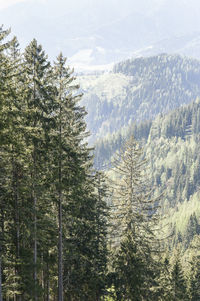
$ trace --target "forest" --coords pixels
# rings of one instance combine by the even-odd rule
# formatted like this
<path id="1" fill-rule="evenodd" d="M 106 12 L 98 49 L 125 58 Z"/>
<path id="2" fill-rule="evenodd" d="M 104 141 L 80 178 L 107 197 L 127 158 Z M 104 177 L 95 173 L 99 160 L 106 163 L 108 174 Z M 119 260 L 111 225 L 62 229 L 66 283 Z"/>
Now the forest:
<path id="1" fill-rule="evenodd" d="M 181 105 L 188 104 L 200 96 L 200 86 L 199 82 L 200 72 L 200 62 L 196 59 L 181 56 L 177 54 L 160 54 L 150 57 L 143 57 L 127 60 L 113 66 L 113 70 L 107 73 L 77 76 L 84 95 L 80 103 L 85 106 L 87 110 L 86 122 L 91 133 L 90 141 L 95 142 L 96 138 L 100 138 L 113 133 L 118 129 L 125 128 L 134 122 L 141 123 L 141 121 L 146 121 L 153 120 L 160 113 L 166 114 L 170 111 L 180 107 Z"/>
<path id="2" fill-rule="evenodd" d="M 10 38 L 10 31 L 0 27 L 0 221 L 0 301 L 98 301 L 102 300 L 165 301 L 200 300 L 200 231 L 198 202 L 199 196 L 199 164 L 200 160 L 198 152 L 200 121 L 200 103 L 198 98 L 192 103 L 166 115 L 159 114 L 155 120 L 134 123 L 124 131 L 108 135 L 96 142 L 95 149 L 88 144 L 88 132 L 85 120 L 87 112 L 81 104 L 82 90 L 62 53 L 51 63 L 41 45 L 34 38 L 21 54 L 17 37 Z M 182 215 L 187 211 L 187 216 Z"/>

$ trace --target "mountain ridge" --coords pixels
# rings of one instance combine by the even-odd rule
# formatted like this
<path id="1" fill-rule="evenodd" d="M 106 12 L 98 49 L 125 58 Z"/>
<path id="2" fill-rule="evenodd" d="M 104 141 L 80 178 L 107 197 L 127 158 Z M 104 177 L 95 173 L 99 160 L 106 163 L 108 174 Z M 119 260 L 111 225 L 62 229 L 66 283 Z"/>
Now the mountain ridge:
<path id="1" fill-rule="evenodd" d="M 112 72 L 105 73 L 98 75 L 88 75 L 77 77 L 84 94 L 82 102 L 88 112 L 86 119 L 88 127 L 92 134 L 91 141 L 92 142 L 108 133 L 112 133 L 121 127 L 125 127 L 135 121 L 137 122 L 154 119 L 158 113 L 166 113 L 184 104 L 186 104 L 197 98 L 200 94 L 200 85 L 199 81 L 200 73 L 200 61 L 178 55 L 171 55 L 163 54 L 146 58 L 140 58 L 124 61 L 115 65 Z"/>

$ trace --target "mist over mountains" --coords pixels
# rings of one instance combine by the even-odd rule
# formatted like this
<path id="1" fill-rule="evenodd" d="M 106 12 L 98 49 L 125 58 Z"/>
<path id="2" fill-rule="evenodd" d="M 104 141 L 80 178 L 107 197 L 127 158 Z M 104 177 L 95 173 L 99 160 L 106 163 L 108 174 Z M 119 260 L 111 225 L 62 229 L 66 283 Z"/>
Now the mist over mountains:
<path id="1" fill-rule="evenodd" d="M 60 0 L 56 2 L 51 0 L 45 1 L 37 0 L 39 1 L 25 1 L 3 9 L 0 12 L 1 22 L 7 27 L 13 27 L 13 33 L 17 35 L 23 48 L 28 43 L 33 36 L 37 38 L 40 43 L 40 40 L 52 60 L 61 49 L 64 54 L 70 58 L 70 63 L 75 66 L 77 70 L 87 68 L 87 66 L 96 66 L 108 64 L 122 60 L 131 57 L 157 54 L 161 52 L 175 53 L 179 53 L 199 58 L 200 23 L 198 16 L 198 12 L 200 9 L 200 4 L 197 0 L 187 1 L 158 0 L 148 1 L 133 1 L 127 0 L 122 2 L 112 0 L 99 2 L 86 0 L 82 1 L 78 0 L 71 2 Z"/>

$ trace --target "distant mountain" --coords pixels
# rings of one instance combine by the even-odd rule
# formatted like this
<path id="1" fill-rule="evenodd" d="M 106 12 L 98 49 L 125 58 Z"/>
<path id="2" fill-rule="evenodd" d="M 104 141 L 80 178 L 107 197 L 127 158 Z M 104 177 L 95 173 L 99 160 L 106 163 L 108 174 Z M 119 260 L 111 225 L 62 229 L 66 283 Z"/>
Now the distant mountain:
<path id="1" fill-rule="evenodd" d="M 137 49 L 137 50 L 131 53 L 132 58 L 133 57 L 150 56 L 161 53 L 177 54 L 195 58 L 200 59 L 200 32 L 192 32 L 192 33 L 174 36 L 169 38 L 163 39 L 162 39 L 158 42 L 149 44 L 147 47 Z"/>
<path id="2" fill-rule="evenodd" d="M 82 103 L 86 108 L 88 112 L 87 121 L 88 127 L 92 134 L 91 141 L 95 141 L 97 138 L 102 137 L 109 133 L 112 133 L 121 128 L 127 126 L 135 121 L 149 120 L 153 119 L 160 113 L 166 113 L 184 104 L 186 104 L 197 98 L 200 94 L 200 61 L 176 55 L 161 54 L 161 55 L 145 58 L 141 58 L 125 61 L 114 66 L 113 72 L 105 73 L 98 75 L 85 75 L 78 78 L 84 94 Z"/>
<path id="3" fill-rule="evenodd" d="M 99 1 L 81 0 L 70 1 L 60 0 L 56 1 L 52 0 L 44 1 L 43 0 L 31 1 L 16 0 L 17 3 L 0 10 L 1 23 L 5 25 L 6 28 L 11 26 L 14 34 L 18 36 L 22 49 L 34 37 L 42 44 L 49 55 L 50 59 L 54 59 L 62 49 L 64 54 L 70 58 L 70 63 L 75 66 L 77 71 L 87 69 L 89 66 L 98 69 L 100 65 L 104 65 L 118 62 L 127 58 L 132 57 L 157 54 L 161 52 L 173 53 L 175 52 L 193 56 L 199 58 L 199 42 L 200 24 L 199 20 L 200 2 L 196 0 L 184 1 L 186 0 L 125 0 L 122 2 L 114 0 L 103 0 Z M 196 32 L 196 39 L 194 36 Z"/>
<path id="4" fill-rule="evenodd" d="M 131 44 L 129 48 L 112 48 L 115 44 L 113 41 L 111 46 L 105 47 L 93 46 L 95 47 L 81 49 L 72 56 L 70 58 L 69 63 L 75 66 L 75 70 L 84 72 L 88 72 L 96 70 L 111 70 L 115 62 L 119 62 L 125 59 L 131 58 L 150 57 L 148 56 L 158 55 L 161 53 L 175 54 L 187 56 L 193 58 L 200 59 L 200 32 L 192 32 L 192 33 L 180 35 L 173 36 L 153 42 L 154 38 L 147 45 L 141 45 L 138 41 L 137 46 L 133 47 L 134 43 Z M 87 45 L 90 44 L 89 40 Z M 112 41 L 112 38 L 109 40 Z"/>

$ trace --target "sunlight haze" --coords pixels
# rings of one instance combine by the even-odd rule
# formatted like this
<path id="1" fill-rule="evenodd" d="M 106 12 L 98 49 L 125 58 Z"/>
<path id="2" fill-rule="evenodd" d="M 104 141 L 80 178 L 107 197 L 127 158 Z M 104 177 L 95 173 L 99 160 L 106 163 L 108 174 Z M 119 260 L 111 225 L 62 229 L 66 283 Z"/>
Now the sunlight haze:
<path id="1" fill-rule="evenodd" d="M 0 14 L 1 22 L 5 28 L 11 28 L 13 34 L 17 36 L 23 49 L 30 41 L 34 37 L 41 43 L 52 61 L 61 50 L 68 57 L 70 62 L 78 69 L 92 68 L 101 69 L 123 59 L 136 56 L 147 55 L 163 52 L 178 52 L 196 57 L 199 57 L 199 39 L 200 25 L 198 13 L 200 10 L 200 2 L 196 0 L 187 1 L 183 0 L 124 0 L 123 2 L 119 0 L 76 0 L 72 1 L 66 0 L 10 0 L 6 1 L 0 1 Z"/>

